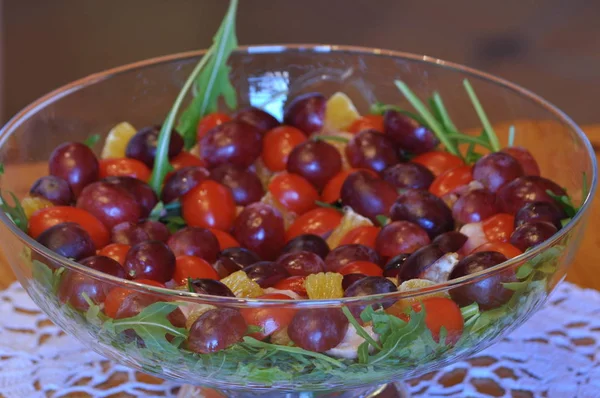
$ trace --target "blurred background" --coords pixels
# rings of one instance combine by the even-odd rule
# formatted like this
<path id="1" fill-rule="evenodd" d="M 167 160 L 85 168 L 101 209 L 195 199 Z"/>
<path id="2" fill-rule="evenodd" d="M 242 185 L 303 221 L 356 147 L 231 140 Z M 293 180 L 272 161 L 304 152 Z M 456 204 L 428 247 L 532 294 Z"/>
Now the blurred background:
<path id="1" fill-rule="evenodd" d="M 600 122 L 595 102 L 600 95 L 600 25 L 596 22 L 600 11 L 600 2 L 592 0 L 505 0 L 501 1 L 447 0 L 241 0 L 238 15 L 238 36 L 240 44 L 285 43 L 328 43 L 378 47 L 425 54 L 475 67 L 506 78 L 534 91 L 559 106 L 581 124 Z M 208 47 L 227 5 L 226 0 L 135 0 L 119 1 L 67 0 L 0 0 L 0 122 L 4 122 L 22 107 L 41 95 L 70 81 L 107 68 L 155 56 Z"/>

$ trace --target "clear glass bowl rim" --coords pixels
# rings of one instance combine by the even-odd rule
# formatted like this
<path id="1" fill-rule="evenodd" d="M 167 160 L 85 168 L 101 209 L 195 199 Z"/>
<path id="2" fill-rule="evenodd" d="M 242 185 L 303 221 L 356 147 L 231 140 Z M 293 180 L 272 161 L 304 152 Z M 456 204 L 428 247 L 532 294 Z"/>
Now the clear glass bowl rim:
<path id="1" fill-rule="evenodd" d="M 428 64 L 452 70 L 505 88 L 531 100 L 549 111 L 558 119 L 574 131 L 585 148 L 592 164 L 592 178 L 588 193 L 580 209 L 571 221 L 553 237 L 531 250 L 487 270 L 438 284 L 431 288 L 414 289 L 408 292 L 396 292 L 372 296 L 323 300 L 284 300 L 244 299 L 206 295 L 151 286 L 109 275 L 86 267 L 51 251 L 22 231 L 8 218 L 4 212 L 0 212 L 0 221 L 27 246 L 64 267 L 119 286 L 145 293 L 153 293 L 216 305 L 281 306 L 302 308 L 365 304 L 390 298 L 416 298 L 421 295 L 445 291 L 487 278 L 503 271 L 517 264 L 531 259 L 547 249 L 569 232 L 578 221 L 588 212 L 597 187 L 597 163 L 595 153 L 589 140 L 585 134 L 572 119 L 554 105 L 525 88 L 493 75 L 459 64 L 424 55 L 368 47 L 318 44 L 276 44 L 268 45 L 239 46 L 234 53 L 261 54 L 293 52 L 368 55 L 390 57 Z M 175 61 L 191 60 L 203 55 L 207 49 L 160 56 L 124 65 L 93 74 L 65 85 L 41 97 L 24 108 L 8 121 L 0 130 L 0 147 L 4 145 L 15 129 L 24 121 L 49 104 L 73 92 L 125 72 Z"/>

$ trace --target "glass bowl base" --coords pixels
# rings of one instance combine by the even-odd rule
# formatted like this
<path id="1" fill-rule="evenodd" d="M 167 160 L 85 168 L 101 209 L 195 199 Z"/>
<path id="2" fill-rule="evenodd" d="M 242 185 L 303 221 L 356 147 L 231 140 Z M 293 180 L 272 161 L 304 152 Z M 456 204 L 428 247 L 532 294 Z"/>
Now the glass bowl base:
<path id="1" fill-rule="evenodd" d="M 405 386 L 401 381 L 373 387 L 343 391 L 319 392 L 270 392 L 263 390 L 255 393 L 233 390 L 219 390 L 220 395 L 216 395 L 215 390 L 208 390 L 203 388 L 190 385 L 186 385 L 182 386 L 178 394 L 177 398 L 212 398 L 218 396 L 232 398 L 253 398 L 257 397 L 264 398 L 327 398 L 331 397 L 340 398 L 410 398 L 410 394 Z"/>

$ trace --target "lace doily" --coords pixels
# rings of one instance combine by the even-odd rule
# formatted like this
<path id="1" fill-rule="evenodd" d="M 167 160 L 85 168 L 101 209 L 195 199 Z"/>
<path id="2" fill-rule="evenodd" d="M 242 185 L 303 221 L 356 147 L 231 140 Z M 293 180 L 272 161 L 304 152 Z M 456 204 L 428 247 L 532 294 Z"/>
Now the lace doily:
<path id="1" fill-rule="evenodd" d="M 600 351 L 600 292 L 585 290 L 568 283 L 562 283 L 551 296 L 547 304 L 527 322 L 501 341 L 469 360 L 455 363 L 441 370 L 407 382 L 414 397 L 541 397 L 555 398 L 576 397 L 583 398 L 600 397 L 600 366 L 597 355 Z M 31 300 L 19 284 L 15 284 L 0 293 L 0 396 L 9 398 L 85 396 L 98 397 L 121 396 L 146 397 L 150 396 L 175 397 L 179 388 L 176 383 L 156 379 L 107 360 L 91 351 L 53 325 Z"/>

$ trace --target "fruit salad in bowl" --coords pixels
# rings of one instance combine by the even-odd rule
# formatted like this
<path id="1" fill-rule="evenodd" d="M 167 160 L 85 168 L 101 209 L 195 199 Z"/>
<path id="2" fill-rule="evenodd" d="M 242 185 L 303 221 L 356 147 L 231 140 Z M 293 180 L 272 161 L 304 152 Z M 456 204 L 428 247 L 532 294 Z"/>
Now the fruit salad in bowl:
<path id="1" fill-rule="evenodd" d="M 35 102 L 10 121 L 0 133 L 2 248 L 15 273 L 35 302 L 63 329 L 103 355 L 150 374 L 225 391 L 231 397 L 256 393 L 298 394 L 363 396 L 384 383 L 415 377 L 479 351 L 527 319 L 564 276 L 578 246 L 596 184 L 595 156 L 585 136 L 569 118 L 534 94 L 502 80 L 467 68 L 415 55 L 347 47 L 315 46 L 272 46 L 237 48 L 230 28 L 235 10 L 234 1 L 210 50 L 149 60 L 94 75 L 62 88 Z"/>

